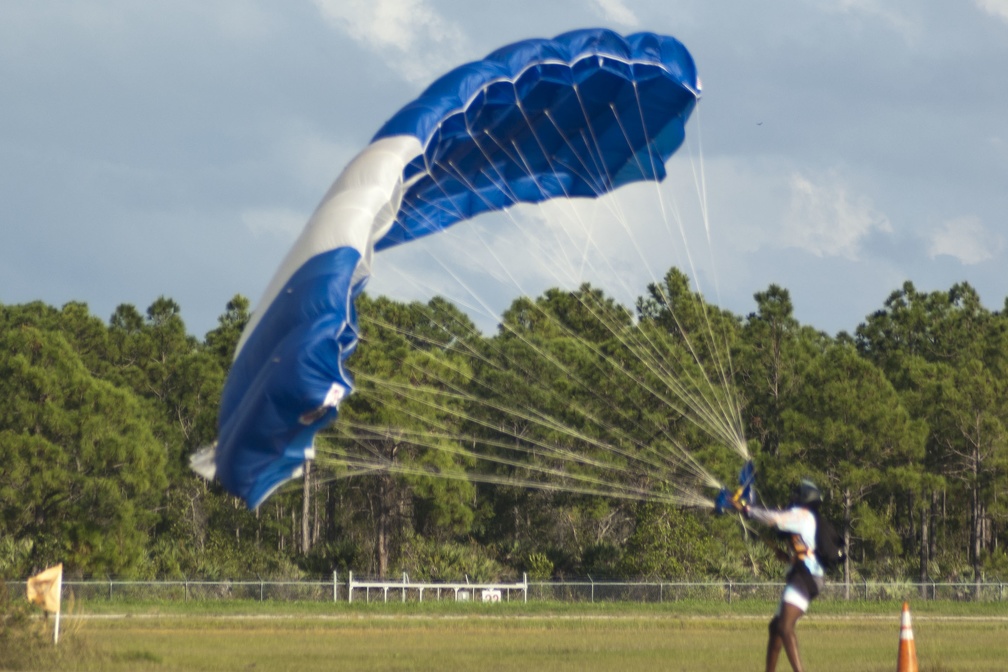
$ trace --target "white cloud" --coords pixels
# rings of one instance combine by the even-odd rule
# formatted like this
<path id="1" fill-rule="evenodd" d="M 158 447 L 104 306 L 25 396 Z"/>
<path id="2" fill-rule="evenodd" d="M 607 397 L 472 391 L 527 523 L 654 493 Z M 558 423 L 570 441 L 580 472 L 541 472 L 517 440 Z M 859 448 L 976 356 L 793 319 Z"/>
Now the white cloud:
<path id="1" fill-rule="evenodd" d="M 846 187 L 834 177 L 818 184 L 803 176 L 795 174 L 790 179 L 791 198 L 783 229 L 787 246 L 800 248 L 820 257 L 840 257 L 857 261 L 863 239 L 875 231 L 887 233 L 893 231 L 887 216 L 875 210 L 868 198 L 849 195 Z"/>
<path id="2" fill-rule="evenodd" d="M 986 230 L 979 219 L 973 216 L 965 216 L 945 222 L 941 228 L 931 233 L 929 237 L 929 254 L 932 259 L 943 255 L 953 257 L 965 265 L 975 265 L 993 258 L 1004 248 L 1004 238 Z"/>
<path id="3" fill-rule="evenodd" d="M 892 4 L 883 0 L 838 0 L 837 2 L 827 3 L 814 2 L 813 4 L 829 12 L 859 15 L 887 24 L 901 35 L 908 42 L 914 42 L 922 35 L 924 28 L 919 18 L 892 9 Z M 998 2 L 1004 0 L 979 0 L 977 1 Z"/>
<path id="4" fill-rule="evenodd" d="M 976 6 L 983 11 L 993 16 L 1008 22 L 1008 0 L 974 0 Z"/>
<path id="5" fill-rule="evenodd" d="M 632 10 L 628 8 L 623 0 L 593 0 L 601 12 L 606 22 L 614 23 L 623 26 L 633 27 L 638 26 L 640 22 Z"/>
<path id="6" fill-rule="evenodd" d="M 381 57 L 395 71 L 401 73 L 405 80 L 424 83 L 437 74 L 460 63 L 463 54 L 467 52 L 465 34 L 460 25 L 446 18 L 430 5 L 429 0 L 313 0 L 319 11 L 328 22 Z"/>

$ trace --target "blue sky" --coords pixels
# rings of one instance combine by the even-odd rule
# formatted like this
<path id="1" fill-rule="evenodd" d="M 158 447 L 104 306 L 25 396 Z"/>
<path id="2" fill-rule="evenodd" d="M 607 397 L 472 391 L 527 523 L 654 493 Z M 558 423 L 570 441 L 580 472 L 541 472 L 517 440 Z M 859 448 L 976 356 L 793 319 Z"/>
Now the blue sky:
<path id="1" fill-rule="evenodd" d="M 453 0 L 189 1 L 138 3 L 125 0 L 0 3 L 0 303 L 84 301 L 103 320 L 122 302 L 144 309 L 162 294 L 178 301 L 190 332 L 202 337 L 235 293 L 257 300 L 282 257 L 330 184 L 383 122 L 441 72 L 518 39 L 550 36 L 578 27 L 605 26 L 624 33 L 647 29 L 677 36 L 694 54 L 704 87 L 693 143 L 703 161 L 713 260 L 699 274 L 718 289 L 712 300 L 741 315 L 753 310 L 752 295 L 774 282 L 790 289 L 798 319 L 830 333 L 853 329 L 907 279 L 923 290 L 945 289 L 962 280 L 972 284 L 992 311 L 1004 308 L 1008 281 L 1008 0 L 931 2 L 865 0 L 695 1 L 657 0 L 512 0 L 507 3 Z M 419 277 L 441 290 L 427 252 L 404 250 L 376 262 L 373 290 L 408 298 L 421 295 Z M 472 279 L 499 310 L 511 296 L 492 272 Z M 513 263 L 534 290 L 543 261 L 527 249 Z M 475 255 L 468 267 L 485 266 Z"/>

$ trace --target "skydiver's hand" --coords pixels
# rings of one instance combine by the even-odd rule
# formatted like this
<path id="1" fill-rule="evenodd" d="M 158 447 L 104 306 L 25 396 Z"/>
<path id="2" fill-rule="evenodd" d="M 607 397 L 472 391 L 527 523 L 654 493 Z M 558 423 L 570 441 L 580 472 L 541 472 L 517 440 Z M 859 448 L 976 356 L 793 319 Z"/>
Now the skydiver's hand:
<path id="1" fill-rule="evenodd" d="M 748 503 L 739 499 L 733 498 L 729 501 L 731 501 L 733 507 L 745 517 L 748 518 L 749 516 L 749 507 Z"/>

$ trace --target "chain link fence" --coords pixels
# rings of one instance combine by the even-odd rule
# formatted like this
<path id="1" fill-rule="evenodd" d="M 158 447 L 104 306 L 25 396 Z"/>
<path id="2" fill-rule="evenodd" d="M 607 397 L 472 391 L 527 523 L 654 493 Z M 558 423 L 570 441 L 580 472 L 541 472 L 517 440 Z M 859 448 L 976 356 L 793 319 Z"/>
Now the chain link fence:
<path id="1" fill-rule="evenodd" d="M 529 599 L 575 602 L 658 602 L 690 600 L 711 602 L 720 601 L 729 603 L 740 600 L 777 600 L 783 588 L 783 582 L 738 582 L 734 581 L 710 582 L 629 582 L 578 580 L 559 582 L 529 582 Z M 881 601 L 914 599 L 960 601 L 1003 601 L 1008 597 L 1007 584 L 1002 582 L 958 583 L 881 581 L 839 582 L 827 581 L 818 600 L 848 600 Z"/>
<path id="2" fill-rule="evenodd" d="M 334 601 L 341 598 L 345 599 L 345 587 L 330 581 L 227 580 L 217 581 L 124 581 L 108 580 L 72 581 L 64 580 L 62 586 L 65 595 L 71 593 L 78 602 L 123 602 L 224 601 L 228 600 L 279 601 Z M 23 582 L 7 582 L 8 590 L 13 594 L 17 591 L 24 594 L 25 586 Z"/>
<path id="3" fill-rule="evenodd" d="M 323 602 L 348 600 L 347 578 L 334 574 L 332 580 L 300 581 L 253 580 L 187 581 L 119 581 L 115 580 L 63 581 L 64 594 L 72 593 L 78 602 L 130 602 L 215 601 L 239 600 L 288 602 L 297 601 Z M 583 579 L 560 581 L 528 581 L 528 601 L 656 603 L 682 601 L 731 602 L 745 600 L 777 600 L 783 587 L 782 582 L 747 582 L 725 581 L 688 582 L 656 581 L 636 582 Z M 1008 599 L 1008 584 L 1001 582 L 960 583 L 880 581 L 840 582 L 828 581 L 819 599 L 879 601 L 917 599 L 934 600 L 1000 602 Z M 401 582 L 372 580 L 372 585 L 386 585 L 397 601 L 456 599 L 456 591 L 446 587 L 453 584 L 425 583 L 422 597 L 415 588 L 404 589 Z M 11 594 L 24 594 L 25 581 L 8 581 L 7 588 Z"/>

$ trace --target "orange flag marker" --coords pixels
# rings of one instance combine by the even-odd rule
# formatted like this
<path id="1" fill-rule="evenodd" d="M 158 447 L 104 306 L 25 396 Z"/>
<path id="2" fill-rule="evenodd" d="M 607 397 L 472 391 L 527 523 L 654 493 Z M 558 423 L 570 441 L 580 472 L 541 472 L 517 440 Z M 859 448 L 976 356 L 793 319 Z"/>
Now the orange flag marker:
<path id="1" fill-rule="evenodd" d="M 26 592 L 28 601 L 41 607 L 46 611 L 55 614 L 54 643 L 58 644 L 61 601 L 63 567 L 61 563 L 27 579 Z"/>

